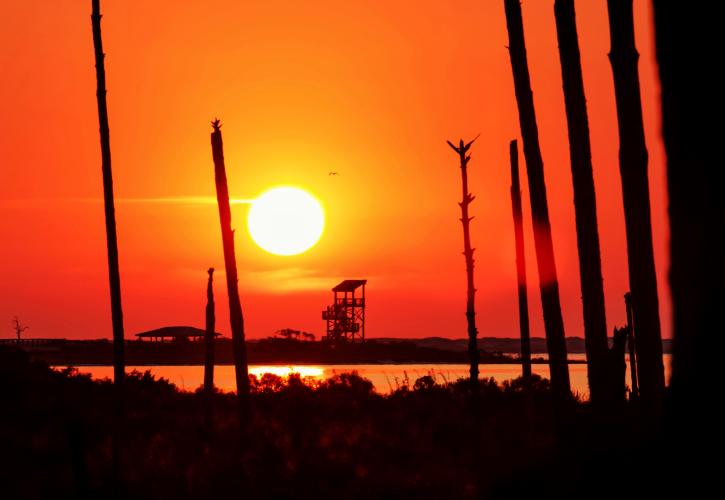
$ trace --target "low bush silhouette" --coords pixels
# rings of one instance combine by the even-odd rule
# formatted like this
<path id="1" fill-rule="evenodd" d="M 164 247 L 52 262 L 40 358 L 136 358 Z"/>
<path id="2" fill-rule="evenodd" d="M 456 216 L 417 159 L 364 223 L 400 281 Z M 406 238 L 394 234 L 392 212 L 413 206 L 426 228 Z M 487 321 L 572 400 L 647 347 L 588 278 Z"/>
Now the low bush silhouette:
<path id="1" fill-rule="evenodd" d="M 251 498 L 280 498 L 314 496 L 319 498 L 422 497 L 426 498 L 515 497 L 525 494 L 566 496 L 585 480 L 582 464 L 595 461 L 607 464 L 614 456 L 625 471 L 645 445 L 634 407 L 614 416 L 597 416 L 586 403 L 574 401 L 564 422 L 556 419 L 548 381 L 537 377 L 497 384 L 491 379 L 481 381 L 476 410 L 472 412 L 469 380 L 438 384 L 433 376 L 424 376 L 384 397 L 374 391 L 371 382 L 353 373 L 341 373 L 321 382 L 293 375 L 285 379 L 272 375 L 250 378 L 252 412 L 248 428 L 240 432 L 236 395 L 214 392 L 211 430 L 205 418 L 205 394 L 201 391 L 185 392 L 148 372 L 129 373 L 124 394 L 126 410 L 122 443 L 122 477 L 127 498 L 212 498 L 232 493 Z M 110 380 L 97 381 L 72 369 L 54 370 L 19 351 L 0 349 L 0 441 L 3 445 L 0 467 L 0 498 L 62 498 L 84 496 L 99 498 L 111 496 L 111 423 L 113 406 L 113 388 Z M 618 476 L 602 489 L 619 490 Z M 564 464 L 565 476 L 557 473 L 552 463 Z"/>

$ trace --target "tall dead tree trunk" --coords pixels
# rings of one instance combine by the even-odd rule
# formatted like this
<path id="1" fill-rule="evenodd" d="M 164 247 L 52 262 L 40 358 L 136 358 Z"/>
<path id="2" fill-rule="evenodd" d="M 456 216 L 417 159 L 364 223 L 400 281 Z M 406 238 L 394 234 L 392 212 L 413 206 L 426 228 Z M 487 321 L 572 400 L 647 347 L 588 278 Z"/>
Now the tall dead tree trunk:
<path id="1" fill-rule="evenodd" d="M 95 53 L 95 62 L 97 86 L 97 101 L 102 161 L 102 168 L 106 232 L 112 319 L 113 344 L 114 382 L 121 385 L 125 375 L 124 350 L 124 336 L 123 317 L 121 299 L 120 280 L 113 186 L 113 181 L 111 164 L 110 139 L 106 98 L 106 91 L 104 61 L 105 55 L 103 51 L 101 32 L 101 18 L 99 0 L 92 0 L 92 28 Z"/>
<path id="2" fill-rule="evenodd" d="M 524 246 L 523 221 L 521 194 L 519 175 L 517 141 L 513 139 L 510 143 L 511 189 L 512 206 L 514 225 L 518 296 L 521 350 L 522 376 L 526 379 L 530 378 L 532 373 L 531 361 L 530 330 L 528 310 L 528 302 L 526 268 Z"/>
<path id="3" fill-rule="evenodd" d="M 584 331 L 590 398 L 593 404 L 601 404 L 610 402 L 623 392 L 623 388 L 614 387 L 615 380 L 608 376 L 608 348 L 604 293 L 603 289 L 595 191 L 588 120 L 574 5 L 573 0 L 556 0 L 554 7 L 568 129 L 569 146 L 573 186 L 580 280 L 583 308 Z"/>
<path id="4" fill-rule="evenodd" d="M 231 330 L 237 392 L 240 406 L 240 414 L 243 422 L 247 420 L 249 409 L 249 385 L 247 355 L 245 340 L 244 321 L 238 289 L 238 282 L 234 243 L 234 232 L 231 225 L 231 215 L 227 182 L 224 160 L 222 135 L 220 129 L 221 125 L 219 120 L 214 120 L 211 141 L 215 172 L 215 179 L 218 205 L 220 218 L 228 295 L 229 301 Z"/>
<path id="5" fill-rule="evenodd" d="M 722 141 L 721 124 L 723 93 L 718 63 L 721 59 L 721 18 L 702 6 L 653 0 L 656 50 L 661 86 L 662 110 L 662 130 L 667 158 L 667 180 L 669 200 L 670 246 L 671 265 L 669 275 L 672 296 L 674 337 L 671 392 L 675 421 L 683 439 L 693 446 L 721 435 L 720 411 L 717 406 L 721 389 L 722 302 L 725 279 L 725 198 L 722 191 Z M 707 465 L 693 477 L 703 477 L 718 466 L 707 457 Z M 643 359 L 640 355 L 640 387 L 644 399 Z M 637 308 L 634 311 L 638 337 L 641 331 Z M 683 453 L 689 460 L 695 453 Z M 711 483 L 719 476 L 709 475 Z M 700 463 L 692 463 L 694 469 Z"/>
<path id="6" fill-rule="evenodd" d="M 205 310 L 205 354 L 204 377 L 204 392 L 211 396 L 214 390 L 215 336 L 215 307 L 213 289 L 213 278 L 214 268 L 208 268 L 207 303 Z"/>
<path id="7" fill-rule="evenodd" d="M 105 56 L 102 43 L 100 4 L 99 0 L 92 0 L 92 13 L 91 17 L 94 48 L 97 90 L 96 90 L 100 137 L 106 233 L 113 336 L 114 394 L 114 409 L 111 427 L 111 441 L 112 467 L 114 486 L 119 494 L 122 488 L 121 469 L 121 443 L 123 439 L 124 392 L 125 365 L 124 352 L 124 333 L 118 252 L 110 146 L 110 134 L 109 130 L 104 61 Z"/>
<path id="8" fill-rule="evenodd" d="M 468 152 L 472 144 L 476 138 L 466 144 L 461 138 L 457 147 L 448 140 L 448 144 L 459 156 L 462 179 L 462 200 L 459 204 L 461 209 L 461 222 L 463 227 L 464 253 L 466 266 L 467 286 L 466 316 L 467 320 L 468 346 L 468 351 L 470 366 L 470 382 L 472 387 L 477 388 L 479 372 L 479 353 L 477 343 L 477 331 L 475 319 L 475 304 L 474 263 L 473 254 L 475 250 L 471 247 L 470 234 L 470 221 L 474 218 L 469 215 L 469 205 L 476 198 L 468 190 L 467 166 L 472 156 Z"/>
<path id="9" fill-rule="evenodd" d="M 570 388 L 565 335 L 560 303 L 558 281 L 554 255 L 542 158 L 539 144 L 538 131 L 528 68 L 521 10 L 519 0 L 504 0 L 509 40 L 509 49 L 515 90 L 518 106 L 520 126 L 527 169 L 537 263 L 549 361 L 552 390 L 560 398 L 570 398 Z"/>
<path id="10" fill-rule="evenodd" d="M 619 157 L 624 207 L 628 257 L 629 279 L 634 320 L 637 326 L 637 334 L 635 338 L 639 375 L 639 385 L 642 402 L 649 407 L 659 407 L 662 401 L 665 386 L 657 284 L 654 260 L 648 175 L 648 154 L 645 140 L 638 70 L 638 53 L 635 45 L 632 0 L 608 0 L 608 6 L 611 49 L 609 56 L 613 74 L 617 112 L 620 147 Z"/>

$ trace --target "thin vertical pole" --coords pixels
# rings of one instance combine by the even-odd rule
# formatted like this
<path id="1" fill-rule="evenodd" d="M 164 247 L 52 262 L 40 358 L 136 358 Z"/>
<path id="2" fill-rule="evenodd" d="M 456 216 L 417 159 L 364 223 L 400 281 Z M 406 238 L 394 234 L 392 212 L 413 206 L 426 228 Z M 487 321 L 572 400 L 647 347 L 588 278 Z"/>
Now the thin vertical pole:
<path id="1" fill-rule="evenodd" d="M 367 307 L 365 296 L 365 284 L 363 284 L 362 289 L 362 334 L 363 344 L 365 341 L 365 321 L 366 305 Z"/>
<path id="2" fill-rule="evenodd" d="M 95 61 L 97 85 L 97 101 L 102 161 L 102 168 L 107 248 L 111 304 L 113 339 L 114 382 L 122 385 L 125 375 L 124 344 L 124 332 L 121 296 L 118 248 L 115 214 L 108 114 L 106 98 L 106 90 L 104 61 L 105 57 L 102 44 L 100 4 L 99 0 L 92 0 L 92 28 L 95 53 Z"/>
<path id="3" fill-rule="evenodd" d="M 107 250 L 111 306 L 113 341 L 114 389 L 115 394 L 111 430 L 111 454 L 113 479 L 117 497 L 122 497 L 122 481 L 121 444 L 123 440 L 125 360 L 124 356 L 124 329 L 121 296 L 119 263 L 110 147 L 110 136 L 107 104 L 104 60 L 105 56 L 102 43 L 100 4 L 99 0 L 92 0 L 92 26 L 97 86 L 96 90 L 101 151 Z"/>
<path id="4" fill-rule="evenodd" d="M 352 317 L 352 322 L 353 326 L 356 322 L 355 311 L 355 290 L 353 287 L 352 292 L 352 299 L 350 299 L 351 303 L 352 311 L 351 315 Z M 355 333 L 353 330 L 352 334 L 353 343 L 355 343 Z M 352 328 L 355 329 L 354 325 Z"/>

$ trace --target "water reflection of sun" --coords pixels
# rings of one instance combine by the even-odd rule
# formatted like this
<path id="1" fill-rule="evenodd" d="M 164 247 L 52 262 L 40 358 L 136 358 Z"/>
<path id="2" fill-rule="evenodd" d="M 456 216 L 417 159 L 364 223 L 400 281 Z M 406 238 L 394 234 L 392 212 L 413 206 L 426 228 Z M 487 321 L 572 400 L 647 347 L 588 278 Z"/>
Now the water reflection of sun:
<path id="1" fill-rule="evenodd" d="M 285 378 L 294 373 L 303 378 L 309 377 L 322 380 L 324 372 L 323 367 L 313 366 L 271 366 L 253 366 L 249 368 L 249 373 L 259 378 L 263 375 L 268 373 Z"/>

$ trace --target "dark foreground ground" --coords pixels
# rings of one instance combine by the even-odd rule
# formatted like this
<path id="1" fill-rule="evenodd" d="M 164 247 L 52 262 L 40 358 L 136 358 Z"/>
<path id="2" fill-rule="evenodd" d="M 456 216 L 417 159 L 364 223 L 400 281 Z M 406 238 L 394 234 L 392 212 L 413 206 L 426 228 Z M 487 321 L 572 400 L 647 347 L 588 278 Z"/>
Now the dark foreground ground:
<path id="1" fill-rule="evenodd" d="M 670 466 L 672 450 L 663 444 L 658 424 L 641 416 L 632 404 L 606 414 L 592 411 L 588 404 L 573 401 L 568 408 L 554 412 L 546 380 L 538 379 L 527 389 L 518 381 L 500 386 L 491 381 L 482 383 L 478 405 L 473 405 L 466 384 L 435 385 L 425 377 L 385 398 L 373 392 L 371 383 L 354 375 L 341 375 L 313 386 L 296 377 L 286 381 L 270 375 L 253 381 L 251 421 L 247 430 L 241 433 L 234 395 L 215 394 L 212 427 L 205 426 L 204 396 L 200 393 L 185 393 L 147 373 L 128 377 L 125 392 L 125 417 L 120 433 L 122 490 L 127 498 L 577 498 L 620 497 L 667 498 L 677 470 Z M 108 381 L 94 381 L 73 371 L 56 372 L 22 352 L 0 348 L 0 498 L 111 498 L 118 489 L 112 475 L 113 385 Z"/>

